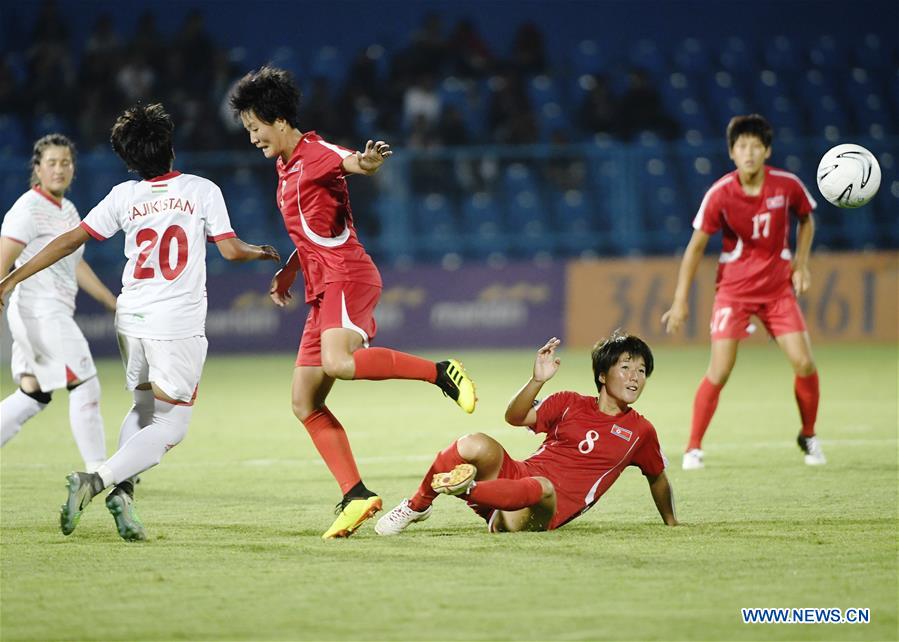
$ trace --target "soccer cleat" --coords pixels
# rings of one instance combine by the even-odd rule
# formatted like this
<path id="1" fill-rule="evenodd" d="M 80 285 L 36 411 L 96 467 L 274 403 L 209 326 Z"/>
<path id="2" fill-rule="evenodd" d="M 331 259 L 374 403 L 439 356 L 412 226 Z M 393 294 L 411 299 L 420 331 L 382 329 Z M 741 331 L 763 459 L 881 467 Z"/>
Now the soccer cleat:
<path id="1" fill-rule="evenodd" d="M 474 383 L 460 362 L 454 359 L 437 363 L 437 377 L 435 383 L 443 392 L 447 396 L 454 400 L 466 413 L 472 413 L 475 409 L 477 400 L 476 391 Z"/>
<path id="2" fill-rule="evenodd" d="M 134 509 L 133 499 L 127 492 L 117 487 L 107 497 L 105 501 L 107 508 L 115 520 L 117 531 L 125 541 L 143 541 L 147 539 L 146 532 Z"/>
<path id="3" fill-rule="evenodd" d="M 696 470 L 705 468 L 703 459 L 704 455 L 703 450 L 694 448 L 684 453 L 682 463 L 682 470 Z"/>
<path id="4" fill-rule="evenodd" d="M 327 531 L 322 535 L 322 539 L 343 538 L 351 536 L 365 521 L 371 518 L 382 509 L 382 500 L 377 495 L 366 498 L 346 499 L 338 505 L 338 516 Z"/>
<path id="5" fill-rule="evenodd" d="M 83 511 L 90 502 L 96 493 L 93 484 L 96 474 L 90 473 L 73 472 L 66 476 L 68 495 L 66 503 L 61 506 L 60 513 L 60 525 L 62 533 L 67 536 L 74 532 Z"/>
<path id="6" fill-rule="evenodd" d="M 805 453 L 804 460 L 806 465 L 814 466 L 827 464 L 820 441 L 816 436 L 806 437 L 800 434 L 797 438 L 797 442 L 801 450 Z"/>
<path id="7" fill-rule="evenodd" d="M 433 508 L 429 506 L 423 511 L 419 512 L 411 509 L 409 499 L 404 499 L 400 504 L 384 515 L 379 519 L 375 526 L 376 533 L 383 536 L 389 536 L 398 535 L 413 523 L 424 521 L 430 517 Z"/>
<path id="8" fill-rule="evenodd" d="M 475 482 L 475 478 L 477 471 L 476 467 L 471 464 L 464 463 L 458 465 L 451 471 L 443 473 L 437 473 L 433 475 L 431 486 L 434 491 L 443 494 L 456 496 L 467 493 Z"/>

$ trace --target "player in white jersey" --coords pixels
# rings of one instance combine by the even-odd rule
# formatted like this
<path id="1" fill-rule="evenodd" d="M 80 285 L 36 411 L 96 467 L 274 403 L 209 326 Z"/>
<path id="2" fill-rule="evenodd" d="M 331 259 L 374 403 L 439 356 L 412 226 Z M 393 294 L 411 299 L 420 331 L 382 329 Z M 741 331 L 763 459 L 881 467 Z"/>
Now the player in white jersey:
<path id="1" fill-rule="evenodd" d="M 116 296 L 102 283 L 82 257 L 83 248 L 73 253 L 19 288 L 11 297 L 7 317 L 13 341 L 11 359 L 13 381 L 20 386 L 0 403 L 0 446 L 4 445 L 19 432 L 23 424 L 46 408 L 54 390 L 69 389 L 69 414 L 72 433 L 87 470 L 93 472 L 106 458 L 104 427 L 99 405 L 101 392 L 96 370 L 87 342 L 74 320 L 75 300 L 79 286 L 113 313 L 116 307 Z M 22 265 L 61 233 L 81 223 L 75 205 L 64 197 L 74 178 L 75 152 L 73 143 L 61 134 L 50 134 L 37 140 L 33 147 L 31 189 L 20 197 L 5 215 L 0 230 L 0 277 L 8 274 L 13 264 Z"/>
<path id="2" fill-rule="evenodd" d="M 121 230 L 125 233 L 125 253 L 128 259 L 122 278 L 123 289 L 118 301 L 116 323 L 125 364 L 127 387 L 134 391 L 134 405 L 124 419 L 119 450 L 93 473 L 74 472 L 67 476 L 68 498 L 61 510 L 61 530 L 66 536 L 74 531 L 82 512 L 94 496 L 114 485 L 105 503 L 115 519 L 119 534 L 126 540 L 146 540 L 145 530 L 133 512 L 133 476 L 159 463 L 165 453 L 185 438 L 206 354 L 205 321 L 206 314 L 205 269 L 206 241 L 214 242 L 226 260 L 281 260 L 274 247 L 245 244 L 233 231 L 220 188 L 207 179 L 171 170 L 175 154 L 172 147 L 173 123 L 160 104 L 129 108 L 116 120 L 111 137 L 113 149 L 142 180 L 125 182 L 114 187 L 78 226 L 64 233 L 0 282 L 0 298 L 20 282 L 79 249 L 91 237 L 103 241 Z"/>

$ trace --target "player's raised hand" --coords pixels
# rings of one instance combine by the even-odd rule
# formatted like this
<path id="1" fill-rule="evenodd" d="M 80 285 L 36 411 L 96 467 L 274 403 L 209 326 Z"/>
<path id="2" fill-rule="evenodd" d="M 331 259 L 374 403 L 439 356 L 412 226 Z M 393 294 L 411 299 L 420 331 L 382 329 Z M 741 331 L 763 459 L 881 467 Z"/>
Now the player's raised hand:
<path id="1" fill-rule="evenodd" d="M 811 279 L 810 272 L 807 266 L 803 266 L 799 267 L 794 267 L 791 277 L 792 283 L 794 290 L 797 295 L 802 295 L 808 290 L 811 284 Z"/>
<path id="2" fill-rule="evenodd" d="M 387 158 L 392 155 L 389 144 L 383 141 L 376 141 L 368 140 L 364 152 L 357 152 L 357 156 L 360 167 L 367 172 L 374 172 L 380 167 Z"/>
<path id="3" fill-rule="evenodd" d="M 561 361 L 555 354 L 555 350 L 561 344 L 561 340 L 553 336 L 544 346 L 538 350 L 534 366 L 533 379 L 538 382 L 543 382 L 547 381 L 555 375 L 559 368 Z"/>
<path id="4" fill-rule="evenodd" d="M 686 303 L 676 299 L 672 304 L 671 308 L 662 315 L 661 322 L 665 327 L 666 333 L 671 334 L 677 332 L 687 318 L 689 311 Z"/>
<path id="5" fill-rule="evenodd" d="M 262 253 L 258 260 L 271 260 L 277 263 L 280 263 L 280 256 L 277 250 L 273 246 L 267 245 L 258 246 Z"/>
<path id="6" fill-rule="evenodd" d="M 296 277 L 296 272 L 282 267 L 274 276 L 271 282 L 270 291 L 270 296 L 273 302 L 280 307 L 285 307 L 292 297 L 290 289 Z"/>

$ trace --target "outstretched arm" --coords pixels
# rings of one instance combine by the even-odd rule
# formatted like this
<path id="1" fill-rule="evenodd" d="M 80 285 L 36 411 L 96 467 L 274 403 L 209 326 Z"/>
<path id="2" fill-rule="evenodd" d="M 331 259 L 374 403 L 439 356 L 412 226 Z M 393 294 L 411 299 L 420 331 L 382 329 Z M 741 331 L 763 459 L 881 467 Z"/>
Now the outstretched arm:
<path id="1" fill-rule="evenodd" d="M 676 526 L 678 523 L 676 517 L 673 494 L 673 491 L 664 471 L 656 476 L 646 476 L 650 489 L 651 494 L 658 510 L 665 524 L 671 526 Z"/>
<path id="2" fill-rule="evenodd" d="M 277 263 L 280 261 L 280 257 L 276 249 L 269 245 L 263 245 L 259 246 L 246 243 L 237 237 L 232 237 L 215 242 L 221 254 L 225 259 L 230 261 L 245 262 L 255 260 L 271 260 Z"/>
<path id="3" fill-rule="evenodd" d="M 695 230 L 685 251 L 680 265 L 674 297 L 671 307 L 661 316 L 661 321 L 669 334 L 678 331 L 688 315 L 688 296 L 699 263 L 703 255 L 710 236 L 702 230 Z"/>
<path id="4" fill-rule="evenodd" d="M 803 294 L 810 288 L 811 280 L 808 265 L 815 228 L 814 216 L 811 214 L 799 220 L 796 238 L 796 252 L 792 267 L 791 281 L 797 295 Z"/>
<path id="5" fill-rule="evenodd" d="M 76 267 L 76 277 L 78 286 L 93 298 L 102 304 L 109 312 L 115 312 L 116 308 L 116 297 L 101 281 L 86 261 L 81 260 Z"/>
<path id="6" fill-rule="evenodd" d="M 537 353 L 532 376 L 509 403 L 505 415 L 505 419 L 510 425 L 532 427 L 536 424 L 537 416 L 534 402 L 544 383 L 554 376 L 560 365 L 560 359 L 554 354 L 561 341 L 553 336 Z"/>
<path id="7" fill-rule="evenodd" d="M 342 164 L 342 168 L 345 173 L 350 174 L 372 175 L 377 172 L 380 167 L 387 158 L 392 155 L 389 145 L 383 141 L 376 141 L 368 140 L 364 152 L 356 152 L 343 159 Z"/>
<path id="8" fill-rule="evenodd" d="M 72 253 L 80 247 L 90 238 L 87 232 L 79 226 L 72 229 L 58 236 L 33 257 L 0 281 L 0 310 L 3 310 L 3 300 L 6 294 L 10 291 L 20 282 L 51 265 Z"/>
<path id="9" fill-rule="evenodd" d="M 8 237 L 0 237 L 0 278 L 6 276 L 25 247 L 22 243 L 14 240 Z"/>

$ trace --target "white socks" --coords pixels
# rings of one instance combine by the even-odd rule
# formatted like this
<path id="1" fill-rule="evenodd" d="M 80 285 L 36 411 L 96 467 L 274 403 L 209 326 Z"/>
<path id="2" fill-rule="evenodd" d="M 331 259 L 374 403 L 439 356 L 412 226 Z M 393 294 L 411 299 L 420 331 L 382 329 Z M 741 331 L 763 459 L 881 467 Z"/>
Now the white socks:
<path id="1" fill-rule="evenodd" d="M 24 393 L 21 389 L 17 388 L 15 392 L 0 402 L 0 446 L 4 445 L 19 432 L 24 423 L 44 409 L 49 404 L 41 403 Z"/>
<path id="2" fill-rule="evenodd" d="M 92 377 L 69 391 L 69 414 L 72 433 L 77 446 L 85 463 L 85 470 L 92 473 L 106 460 L 106 452 L 104 426 L 100 410 L 100 385 L 97 377 Z"/>
<path id="3" fill-rule="evenodd" d="M 185 437 L 193 407 L 184 405 L 174 405 L 154 398 L 154 412 L 152 424 L 141 429 L 135 434 L 104 464 L 96 470 L 106 486 L 117 484 L 158 464 L 165 453 L 179 443 Z"/>
<path id="4" fill-rule="evenodd" d="M 155 408 L 154 402 L 155 398 L 152 390 L 133 390 L 134 404 L 129 412 L 125 416 L 121 425 L 118 443 L 118 448 L 120 448 L 141 429 L 150 425 L 153 421 L 153 416 Z"/>

